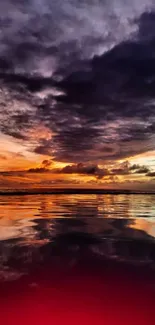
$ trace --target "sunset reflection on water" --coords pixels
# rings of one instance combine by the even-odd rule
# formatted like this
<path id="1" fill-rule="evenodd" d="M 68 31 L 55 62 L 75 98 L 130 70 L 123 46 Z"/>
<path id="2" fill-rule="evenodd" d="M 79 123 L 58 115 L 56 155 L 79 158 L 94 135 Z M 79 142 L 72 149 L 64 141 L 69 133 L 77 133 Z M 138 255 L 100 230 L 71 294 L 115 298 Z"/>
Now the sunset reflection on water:
<path id="1" fill-rule="evenodd" d="M 58 325 L 63 324 L 111 324 L 131 324 L 132 320 L 131 313 L 137 325 L 149 324 L 153 321 L 154 313 L 153 305 L 155 301 L 155 278 L 154 274 L 155 260 L 155 195 L 31 195 L 25 196 L 0 196 L 0 283 L 1 287 L 0 302 L 3 307 L 1 311 L 2 325 L 16 325 L 32 323 L 33 325 L 48 324 Z M 8 306 L 10 311 L 6 313 Z"/>

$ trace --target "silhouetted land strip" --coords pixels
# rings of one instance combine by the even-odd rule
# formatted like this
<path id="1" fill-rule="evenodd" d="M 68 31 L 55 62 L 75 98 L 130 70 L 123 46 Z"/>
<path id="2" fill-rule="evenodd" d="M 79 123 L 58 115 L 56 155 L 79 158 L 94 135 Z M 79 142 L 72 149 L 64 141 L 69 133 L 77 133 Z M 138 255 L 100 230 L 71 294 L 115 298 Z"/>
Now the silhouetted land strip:
<path id="1" fill-rule="evenodd" d="M 89 195 L 98 194 L 107 194 L 120 195 L 125 194 L 129 195 L 136 194 L 155 194 L 155 192 L 147 191 L 120 190 L 116 190 L 108 189 L 110 190 L 98 189 L 80 189 L 82 188 L 77 189 L 70 188 L 64 189 L 57 188 L 53 189 L 25 189 L 13 191 L 9 190 L 0 191 L 0 195 L 44 195 L 51 194 L 49 195 L 60 194 L 66 195 L 65 194 L 69 195 L 74 194 L 80 195 L 78 194 L 91 194 Z"/>

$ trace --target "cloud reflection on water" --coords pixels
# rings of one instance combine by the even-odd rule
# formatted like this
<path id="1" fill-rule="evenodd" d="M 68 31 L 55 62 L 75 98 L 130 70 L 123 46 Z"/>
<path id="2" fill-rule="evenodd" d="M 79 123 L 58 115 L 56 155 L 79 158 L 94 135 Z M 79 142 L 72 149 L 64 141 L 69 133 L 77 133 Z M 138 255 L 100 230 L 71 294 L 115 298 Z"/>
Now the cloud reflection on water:
<path id="1" fill-rule="evenodd" d="M 133 195 L 131 196 L 125 195 L 38 195 L 37 196 L 11 197 L 12 196 L 0 197 L 0 259 L 1 271 L 0 278 L 7 277 L 9 273 L 11 278 L 17 277 L 11 274 L 21 274 L 37 263 L 47 263 L 45 262 L 59 263 L 62 259 L 66 258 L 68 265 L 91 256 L 107 259 L 113 259 L 130 263 L 138 263 L 154 265 L 155 261 L 155 243 L 154 239 L 155 235 L 155 212 L 154 207 L 155 195 Z"/>

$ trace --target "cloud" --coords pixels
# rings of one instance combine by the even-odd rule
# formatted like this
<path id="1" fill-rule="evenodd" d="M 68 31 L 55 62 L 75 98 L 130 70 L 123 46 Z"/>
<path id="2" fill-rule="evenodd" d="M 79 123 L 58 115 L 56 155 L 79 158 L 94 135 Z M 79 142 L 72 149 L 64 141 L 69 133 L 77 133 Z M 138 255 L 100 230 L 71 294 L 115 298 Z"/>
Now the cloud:
<path id="1" fill-rule="evenodd" d="M 130 171 L 134 171 L 134 173 L 140 174 L 144 174 L 149 172 L 150 170 L 151 169 L 147 166 L 141 166 L 138 164 L 134 164 L 133 166 L 132 164 L 129 168 Z"/>
<path id="2" fill-rule="evenodd" d="M 139 169 L 140 168 L 139 164 L 133 164 L 130 168 L 131 171 L 135 171 Z"/>
<path id="3" fill-rule="evenodd" d="M 53 172 L 51 171 L 53 170 L 49 169 L 52 165 L 53 163 L 52 159 L 46 159 L 44 160 L 43 160 L 40 166 L 40 167 L 35 168 L 31 168 L 26 171 L 26 172 L 33 173 L 38 173 L 51 172 L 49 171 Z"/>
<path id="4" fill-rule="evenodd" d="M 145 175 L 151 177 L 155 177 L 155 172 L 149 172 Z"/>
<path id="5" fill-rule="evenodd" d="M 140 167 L 139 169 L 137 169 L 135 173 L 139 174 L 143 174 L 148 173 L 150 169 L 148 167 L 144 166 Z"/>
<path id="6" fill-rule="evenodd" d="M 139 24 L 138 38 L 141 40 L 146 41 L 151 40 L 149 41 L 153 41 L 155 37 L 155 12 L 151 11 L 149 11 L 142 13 L 142 14 L 138 20 L 137 21 Z"/>
<path id="7" fill-rule="evenodd" d="M 42 166 L 44 166 L 44 168 L 47 168 L 51 166 L 52 164 L 52 160 L 46 160 L 48 159 L 42 161 Z"/>
<path id="8" fill-rule="evenodd" d="M 136 164 L 132 165 L 127 161 L 125 161 L 117 166 L 116 168 L 98 167 L 100 166 L 91 163 L 87 164 L 86 163 L 82 163 L 67 165 L 65 167 L 61 168 L 48 168 L 52 166 L 52 164 L 51 160 L 46 160 L 42 162 L 41 167 L 36 168 L 32 168 L 25 172 L 32 173 L 40 173 L 61 174 L 76 175 L 91 176 L 95 178 L 93 179 L 99 180 L 103 178 L 109 178 L 109 180 L 113 181 L 117 178 L 114 178 L 121 175 L 128 175 L 132 176 L 134 174 L 144 174 L 144 176 L 147 172 L 147 175 L 151 174 L 149 167 L 145 166 L 136 165 Z"/>
<path id="9" fill-rule="evenodd" d="M 25 2 L 19 1 L 6 0 L 5 5 L 1 6 L 0 18 L 1 34 L 0 38 L 1 44 L 1 49 L 0 53 L 2 62 L 1 66 L 3 70 L 8 70 L 12 69 L 16 72 L 29 72 L 33 71 L 45 75 L 50 75 L 59 70 L 59 73 L 69 68 L 73 70 L 74 62 L 78 63 L 82 59 L 89 58 L 96 54 L 103 53 L 113 46 L 130 37 L 137 29 L 137 21 L 134 19 L 146 10 L 144 9 L 154 7 L 153 1 L 149 0 L 142 1 L 138 0 L 127 1 L 126 3 L 122 0 L 117 3 L 113 0 L 111 2 L 98 0 L 92 1 L 80 1 L 62 0 L 54 1 L 46 0 L 38 1 L 34 0 Z"/>
<path id="10" fill-rule="evenodd" d="M 41 1 L 39 7 L 34 0 L 25 4 L 20 1 L 14 5 L 12 1 L 7 0 L 0 14 L 0 21 L 2 25 L 0 59 L 0 84 L 1 88 L 0 99 L 0 128 L 1 132 L 15 138 L 25 146 L 28 151 L 40 155 L 50 156 L 56 161 L 64 162 L 69 165 L 63 172 L 90 174 L 103 177 L 108 171 L 97 166 L 122 159 L 127 159 L 131 156 L 155 149 L 155 100 L 154 96 L 155 78 L 154 36 L 153 32 L 154 16 L 152 1 L 142 1 L 138 0 L 129 2 L 118 1 L 117 6 L 115 1 L 108 2 L 98 1 L 91 2 L 85 1 L 74 2 L 67 0 L 64 5 L 63 1 L 52 2 L 47 0 Z M 135 168 L 119 166 L 110 171 L 110 175 L 126 175 L 131 173 L 144 174 L 149 172 L 148 167 L 143 166 Z M 31 132 L 40 126 L 47 128 L 52 136 L 44 137 L 38 134 L 35 140 Z M 50 161 L 35 169 L 38 173 L 51 168 Z M 41 95 L 45 90 L 49 90 L 42 98 Z M 34 168 L 30 168 L 29 172 L 34 172 Z M 12 14 L 8 14 L 10 7 Z M 79 167 L 81 160 L 83 165 Z"/>
<path id="11" fill-rule="evenodd" d="M 42 173 L 50 171 L 46 168 L 40 167 L 36 168 L 32 168 L 28 169 L 28 172 L 31 173 Z"/>
<path id="12" fill-rule="evenodd" d="M 91 165 L 93 164 L 86 165 L 82 163 L 78 163 L 80 164 L 68 165 L 63 168 L 62 168 L 60 172 L 66 174 L 77 174 L 92 175 L 98 178 L 101 178 L 105 176 L 109 175 L 109 171 L 106 169 L 102 168 L 102 169 L 100 168 L 96 165 Z"/>
<path id="13" fill-rule="evenodd" d="M 50 160 L 45 162 L 45 160 L 36 168 L 32 168 L 21 171 L 16 171 L 16 170 L 0 172 L 0 181 L 1 189 L 8 188 L 12 189 L 15 188 L 44 188 L 54 186 L 72 186 L 76 185 L 81 186 L 99 186 L 107 188 L 110 186 L 113 188 L 128 189 L 144 189 L 150 190 L 155 188 L 155 183 L 153 178 L 155 176 L 153 171 L 150 170 L 146 175 L 146 169 L 149 170 L 148 166 L 135 165 L 131 165 L 127 160 L 120 164 L 116 163 L 112 166 L 100 166 L 90 163 L 89 164 L 83 163 L 66 165 L 64 168 L 55 167 L 55 165 L 50 164 Z M 141 173 L 144 176 L 141 180 Z M 148 176 L 152 177 L 149 181 Z"/>
<path id="14" fill-rule="evenodd" d="M 147 166 L 142 166 L 138 164 L 135 164 L 131 165 L 128 161 L 124 161 L 126 162 L 121 163 L 118 168 L 115 168 L 111 170 L 112 174 L 119 175 L 124 175 L 141 174 L 145 174 L 149 172 L 150 170 L 151 169 Z"/>

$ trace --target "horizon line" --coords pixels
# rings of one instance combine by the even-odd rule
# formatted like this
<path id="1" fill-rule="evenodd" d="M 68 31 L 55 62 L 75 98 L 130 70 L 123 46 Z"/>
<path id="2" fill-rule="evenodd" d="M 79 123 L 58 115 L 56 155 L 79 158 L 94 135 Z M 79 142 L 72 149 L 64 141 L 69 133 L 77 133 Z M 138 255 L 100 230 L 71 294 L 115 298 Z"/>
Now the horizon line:
<path id="1" fill-rule="evenodd" d="M 0 195 L 34 195 L 45 194 L 43 195 L 50 194 L 97 194 L 155 194 L 155 191 L 147 190 L 140 190 L 120 189 L 111 189 L 87 188 L 61 188 L 55 187 L 57 188 L 31 188 L 25 189 L 25 188 L 14 190 L 16 189 L 0 189 Z"/>

